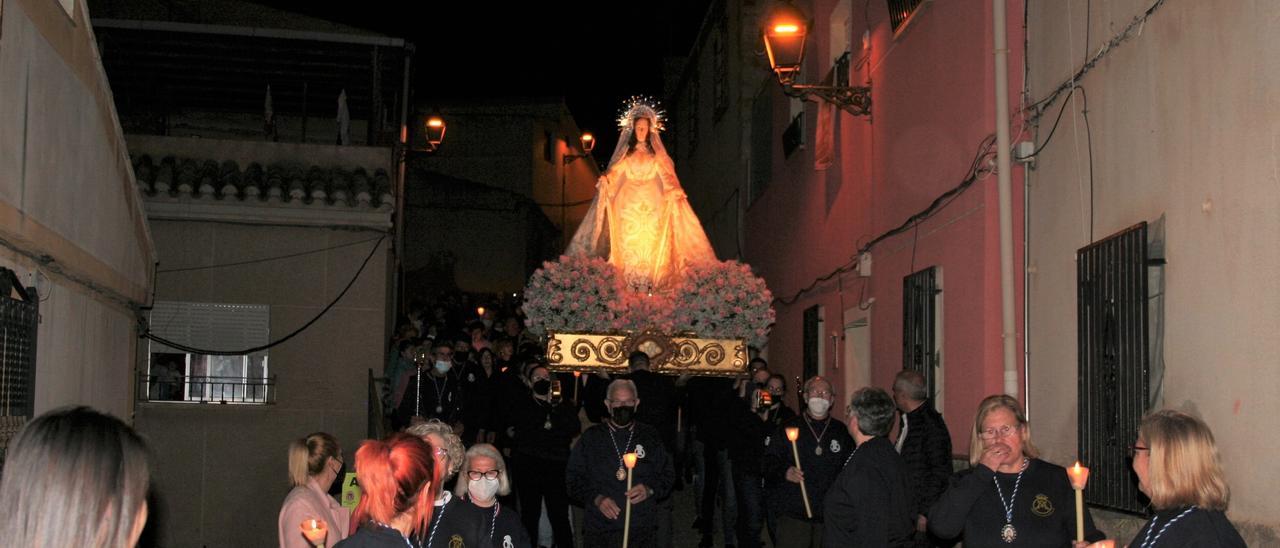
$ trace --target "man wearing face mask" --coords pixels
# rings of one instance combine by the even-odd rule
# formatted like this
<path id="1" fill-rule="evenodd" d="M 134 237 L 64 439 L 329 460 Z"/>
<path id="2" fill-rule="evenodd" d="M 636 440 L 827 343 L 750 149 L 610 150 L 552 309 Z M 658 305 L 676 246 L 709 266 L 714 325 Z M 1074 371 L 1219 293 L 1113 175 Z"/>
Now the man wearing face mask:
<path id="1" fill-rule="evenodd" d="M 445 341 L 439 339 L 432 344 L 430 368 L 422 367 L 409 379 L 407 391 L 397 410 L 398 424 L 409 424 L 431 418 L 436 418 L 452 426 L 456 432 L 461 430 L 462 402 L 460 384 L 453 371 L 453 348 Z"/>
<path id="2" fill-rule="evenodd" d="M 767 499 L 778 516 L 778 547 L 822 547 L 823 519 L 823 503 L 827 490 L 837 477 L 855 444 L 845 424 L 830 415 L 834 395 L 831 383 L 824 378 L 815 376 L 804 383 L 806 409 L 801 415 L 783 422 L 765 441 L 767 447 L 764 465 Z M 790 442 L 785 434 L 787 428 L 797 428 L 799 432 L 797 444 L 801 467 L 797 470 Z M 801 481 L 806 486 L 812 517 L 807 516 L 800 486 Z"/>
<path id="3" fill-rule="evenodd" d="M 540 510 L 545 502 L 548 517 L 557 547 L 573 548 L 573 536 L 569 521 L 565 474 L 572 439 L 580 432 L 581 425 L 575 408 L 564 398 L 554 401 L 551 392 L 551 374 L 545 366 L 534 364 L 527 371 L 531 391 L 527 395 L 516 397 L 509 408 L 509 420 L 514 433 L 512 459 L 518 484 L 517 495 L 524 510 L 523 523 L 530 538 L 538 538 Z"/>
<path id="4" fill-rule="evenodd" d="M 571 497 L 583 504 L 585 513 L 583 534 L 585 547 L 616 548 L 623 538 L 624 509 L 628 499 L 632 505 L 629 546 L 634 548 L 657 547 L 665 548 L 669 545 L 655 537 L 659 509 L 656 501 L 668 497 L 675 477 L 672 462 L 664 448 L 657 429 L 634 420 L 635 411 L 640 401 L 634 382 L 620 378 L 609 384 L 605 402 L 610 414 L 605 421 L 586 430 L 571 453 L 567 470 L 568 489 Z M 622 456 L 634 452 L 637 456 L 630 490 L 626 489 L 627 471 Z"/>

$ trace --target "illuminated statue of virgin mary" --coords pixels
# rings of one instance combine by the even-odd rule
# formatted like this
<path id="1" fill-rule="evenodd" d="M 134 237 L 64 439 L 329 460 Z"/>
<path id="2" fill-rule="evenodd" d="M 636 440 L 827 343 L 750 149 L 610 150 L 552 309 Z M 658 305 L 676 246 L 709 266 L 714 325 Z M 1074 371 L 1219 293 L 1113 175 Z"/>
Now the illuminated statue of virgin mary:
<path id="1" fill-rule="evenodd" d="M 605 173 L 598 180 L 597 193 L 566 252 L 570 256 L 595 256 L 605 258 L 617 269 L 631 290 L 646 291 L 668 289 L 677 285 L 688 266 L 713 262 L 717 259 L 700 223 L 689 204 L 659 135 L 663 128 L 663 114 L 648 101 L 632 97 L 619 120 L 620 138 Z"/>

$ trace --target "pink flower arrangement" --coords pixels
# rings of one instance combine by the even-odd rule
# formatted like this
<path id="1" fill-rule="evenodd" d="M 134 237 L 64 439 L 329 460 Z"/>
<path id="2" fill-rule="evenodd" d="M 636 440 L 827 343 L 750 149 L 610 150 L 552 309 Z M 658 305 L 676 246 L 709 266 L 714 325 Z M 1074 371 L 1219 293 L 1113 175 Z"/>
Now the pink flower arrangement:
<path id="1" fill-rule="evenodd" d="M 629 291 L 612 265 L 600 258 L 562 256 L 557 262 L 547 262 L 533 274 L 525 290 L 525 309 L 529 330 L 539 335 L 552 331 L 599 333 L 653 329 L 672 334 L 690 332 L 704 338 L 746 339 L 749 344 L 758 346 L 764 343 L 777 316 L 771 305 L 773 298 L 764 281 L 753 273 L 748 265 L 734 261 L 717 262 L 688 268 L 680 285 L 668 291 L 650 293 Z"/>
<path id="2" fill-rule="evenodd" d="M 591 332 L 606 332 L 614 329 L 620 310 L 615 304 L 620 301 L 620 281 L 612 265 L 601 258 L 561 256 L 557 262 L 548 261 L 532 275 L 525 289 L 525 300 L 523 308 L 526 314 L 528 327 L 533 334 L 542 335 L 550 331 Z"/>
<path id="3" fill-rule="evenodd" d="M 676 331 L 693 331 L 706 338 L 743 338 L 751 345 L 762 346 L 777 316 L 771 305 L 773 298 L 763 279 L 755 275 L 748 265 L 734 261 L 725 261 L 711 264 L 691 267 L 685 273 L 684 279 L 675 296 L 674 327 Z"/>

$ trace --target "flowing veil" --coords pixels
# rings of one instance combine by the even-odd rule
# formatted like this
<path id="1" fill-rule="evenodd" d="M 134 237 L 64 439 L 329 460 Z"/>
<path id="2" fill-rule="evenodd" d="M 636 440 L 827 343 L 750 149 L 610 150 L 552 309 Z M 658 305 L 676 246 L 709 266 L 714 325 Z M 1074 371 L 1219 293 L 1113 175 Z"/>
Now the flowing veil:
<path id="1" fill-rule="evenodd" d="M 566 251 L 570 256 L 594 256 L 604 258 L 629 275 L 628 284 L 638 290 L 666 289 L 678 282 L 684 269 L 691 265 L 716 261 L 715 255 L 699 221 L 689 205 L 674 170 L 674 164 L 667 152 L 661 138 L 663 114 L 646 101 L 633 98 L 628 108 L 619 119 L 620 134 L 606 171 L 597 182 L 597 192 Z M 634 129 L 632 122 L 641 117 L 649 119 L 648 145 L 658 166 L 657 175 L 664 196 L 658 213 L 659 233 L 647 253 L 641 273 L 644 280 L 636 280 L 633 271 L 638 270 L 617 249 L 618 225 L 624 223 L 619 212 L 626 204 L 614 203 L 614 196 L 621 185 L 638 184 L 618 174 L 619 168 L 627 158 Z M 628 257 L 635 257 L 635 250 L 630 250 Z M 610 180 L 611 174 L 619 180 Z"/>

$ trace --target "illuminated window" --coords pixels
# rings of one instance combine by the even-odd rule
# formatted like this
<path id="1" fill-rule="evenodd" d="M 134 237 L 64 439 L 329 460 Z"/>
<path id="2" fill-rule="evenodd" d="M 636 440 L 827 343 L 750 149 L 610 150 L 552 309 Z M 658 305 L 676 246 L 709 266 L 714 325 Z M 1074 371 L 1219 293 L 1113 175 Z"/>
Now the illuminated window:
<path id="1" fill-rule="evenodd" d="M 174 344 L 170 345 L 154 341 L 149 342 L 147 372 L 141 376 L 137 393 L 139 400 L 155 402 L 240 403 L 262 404 L 274 402 L 274 382 L 270 374 L 267 350 L 235 355 L 212 355 L 197 350 L 228 350 L 249 349 L 267 344 L 269 337 L 270 313 L 267 305 L 174 302 L 158 301 L 151 312 L 150 327 L 155 335 Z"/>

